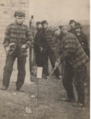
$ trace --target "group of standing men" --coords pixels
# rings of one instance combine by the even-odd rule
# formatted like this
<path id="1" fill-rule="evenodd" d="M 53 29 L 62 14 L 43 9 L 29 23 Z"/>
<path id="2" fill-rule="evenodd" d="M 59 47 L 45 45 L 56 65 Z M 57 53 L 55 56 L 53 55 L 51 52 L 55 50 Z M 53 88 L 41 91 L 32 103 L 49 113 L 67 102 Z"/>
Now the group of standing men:
<path id="1" fill-rule="evenodd" d="M 55 31 L 56 33 L 57 29 L 51 29 L 48 27 L 48 23 L 46 20 L 41 22 L 36 22 L 37 33 L 36 33 L 34 41 L 35 45 L 34 49 L 35 49 L 36 62 L 37 66 L 42 67 L 43 67 L 43 76 L 48 77 L 49 73 L 48 72 L 48 56 L 52 65 L 52 67 L 56 66 L 54 65 L 57 58 L 59 57 L 60 48 L 59 44 L 60 45 L 62 38 L 61 30 L 60 33 L 59 33 L 57 38 L 55 35 Z M 80 23 L 76 23 L 76 21 L 72 20 L 70 20 L 69 24 L 71 28 L 69 31 L 71 33 L 75 35 L 79 41 L 81 45 L 88 57 L 89 57 L 89 50 L 88 41 L 86 35 L 83 33 L 81 24 Z M 55 75 L 57 79 L 61 78 L 60 73 L 58 69 L 57 70 L 56 68 Z M 61 29 L 61 26 L 58 27 Z"/>
<path id="2" fill-rule="evenodd" d="M 66 99 L 62 98 L 61 100 L 71 102 L 75 101 L 75 99 L 73 89 L 73 78 L 75 79 L 74 80 L 78 96 L 78 102 L 73 106 L 77 106 L 81 107 L 84 106 L 84 82 L 86 78 L 86 68 L 85 64 L 89 61 L 89 52 L 88 43 L 86 38 L 82 31 L 82 27 L 81 24 L 77 23 L 73 20 L 70 21 L 71 30 L 69 31 L 67 26 L 59 26 L 60 30 L 60 34 L 56 36 L 55 37 L 55 33 L 56 29 L 49 29 L 48 24 L 49 23 L 45 20 L 41 22 L 37 22 L 36 24 L 37 28 L 37 32 L 35 37 L 34 39 L 31 30 L 25 25 L 23 25 L 24 19 L 26 14 L 20 11 L 16 11 L 14 15 L 15 19 L 15 23 L 9 25 L 6 30 L 5 35 L 4 41 L 3 43 L 5 48 L 6 54 L 6 63 L 4 68 L 3 81 L 3 85 L 1 89 L 3 90 L 7 90 L 9 86 L 10 79 L 13 68 L 13 65 L 16 58 L 17 58 L 18 69 L 18 73 L 16 85 L 16 90 L 19 91 L 24 83 L 26 71 L 25 72 L 25 67 L 27 52 L 27 48 L 34 46 L 36 57 L 36 63 L 38 67 L 43 67 L 43 75 L 46 79 L 47 78 L 49 74 L 48 69 L 48 58 L 49 58 L 53 68 L 56 66 L 55 75 L 58 78 L 60 78 L 60 73 L 57 67 L 65 61 L 63 77 L 62 79 L 63 85 L 67 93 L 67 97 Z"/>
<path id="3" fill-rule="evenodd" d="M 34 43 L 35 43 L 34 47 L 35 51 L 36 63 L 38 67 L 43 67 L 43 77 L 46 78 L 49 76 L 48 67 L 48 57 L 50 60 L 51 64 L 53 68 L 55 67 L 56 55 L 57 51 L 57 47 L 59 43 L 58 39 L 57 39 L 53 36 L 55 31 L 48 28 L 48 24 L 46 20 L 45 21 L 39 22 L 36 23 L 37 28 L 37 32 L 35 36 Z M 58 68 L 57 68 L 54 73 L 55 73 L 56 78 L 58 79 L 60 78 L 60 74 Z"/>
<path id="4" fill-rule="evenodd" d="M 48 56 L 50 60 L 53 67 L 55 66 L 57 67 L 65 62 L 64 69 L 63 77 L 62 79 L 63 85 L 67 93 L 67 98 L 61 98 L 62 101 L 66 101 L 71 102 L 75 101 L 75 98 L 73 88 L 73 78 L 75 84 L 78 96 L 78 102 L 73 105 L 76 106 L 82 107 L 84 104 L 85 97 L 84 94 L 84 86 L 85 82 L 87 79 L 87 69 L 85 64 L 89 61 L 89 47 L 87 38 L 85 34 L 83 33 L 81 24 L 73 20 L 70 20 L 69 24 L 71 28 L 70 31 L 67 26 L 59 26 L 60 30 L 60 33 L 56 38 L 55 33 L 56 29 L 51 30 L 48 28 L 48 24 L 47 21 L 37 22 L 36 27 L 37 25 L 37 33 L 35 39 L 35 44 L 36 60 L 37 66 L 42 66 L 44 71 L 43 73 L 46 75 L 48 75 Z M 55 76 L 58 78 L 60 78 L 58 67 L 55 71 Z M 56 59 L 58 59 L 56 63 L 55 64 Z M 39 50 L 37 48 L 38 46 Z M 37 45 L 36 43 L 37 41 Z M 57 54 L 59 55 L 56 55 Z M 43 64 L 40 64 L 41 63 Z"/>

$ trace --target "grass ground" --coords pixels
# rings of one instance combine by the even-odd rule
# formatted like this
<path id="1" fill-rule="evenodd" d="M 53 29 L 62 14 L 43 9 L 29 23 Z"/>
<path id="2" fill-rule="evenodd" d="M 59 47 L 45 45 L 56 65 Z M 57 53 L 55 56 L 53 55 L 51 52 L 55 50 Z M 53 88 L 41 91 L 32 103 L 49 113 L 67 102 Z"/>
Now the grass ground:
<path id="1" fill-rule="evenodd" d="M 28 84 L 24 84 L 22 88 L 25 91 L 23 92 L 16 92 L 15 89 L 16 88 L 15 81 L 14 82 L 11 78 L 12 81 L 11 81 L 9 89 L 6 91 L 4 91 L 0 90 L 0 119 L 89 119 L 89 92 L 88 87 L 90 86 L 85 87 L 85 107 L 79 108 L 81 107 L 73 107 L 71 103 L 64 102 L 60 101 L 60 97 L 66 97 L 66 93 L 63 87 L 62 82 L 61 80 L 58 80 L 53 77 L 47 82 L 47 84 L 37 99 L 37 101 L 35 98 L 31 98 L 31 95 L 36 95 L 38 90 L 39 90 L 44 83 L 45 81 L 45 79 L 41 79 L 39 80 L 34 77 L 33 77 L 35 84 L 33 85 Z M 32 112 L 31 114 L 27 114 L 25 109 L 26 109 L 27 105 L 31 110 Z M 77 101 L 77 97 L 75 89 L 74 88 L 75 94 L 76 99 Z M 1 80 L 0 82 L 1 84 Z M 37 104 L 37 108 L 36 106 Z"/>
<path id="2" fill-rule="evenodd" d="M 89 99 L 89 84 L 86 88 L 85 86 L 85 107 L 81 108 L 78 107 L 74 108 L 71 103 L 63 102 L 60 101 L 60 97 L 66 97 L 66 93 L 63 87 L 62 82 L 61 80 L 58 80 L 54 78 L 51 78 L 47 84 L 44 89 L 39 96 L 37 100 L 32 98 L 31 99 L 31 95 L 36 95 L 38 87 L 39 86 L 39 88 L 39 90 L 45 81 L 45 79 L 43 79 L 39 80 L 39 85 L 38 84 L 38 81 L 34 76 L 35 84 L 33 85 L 28 84 L 29 78 L 27 74 L 26 82 L 28 82 L 23 85 L 23 90 L 26 92 L 15 92 L 15 88 L 16 88 L 15 84 L 17 71 L 15 69 L 13 74 L 13 75 L 11 78 L 11 83 L 9 89 L 6 91 L 4 91 L 0 90 L 0 119 L 89 119 L 89 104 L 90 106 Z M 2 69 L 4 65 L 5 55 L 5 54 L 2 43 L 1 45 L 0 43 L 0 77 L 2 73 Z M 83 26 L 84 33 L 88 36 L 88 41 L 90 41 L 89 38 L 89 26 L 85 25 L 87 26 Z M 32 112 L 32 114 L 27 114 L 25 110 L 28 105 L 31 108 Z M 74 88 L 76 99 L 77 101 L 77 97 L 75 89 Z M 29 70 L 28 66 L 26 69 Z M 1 80 L 0 82 L 0 87 L 1 85 Z M 3 39 L 0 40 L 1 41 L 3 41 Z M 29 65 L 28 63 L 26 64 Z M 37 103 L 37 108 L 36 106 Z M 26 61 L 28 62 L 30 61 Z M 18 68 L 14 68 L 16 69 Z"/>

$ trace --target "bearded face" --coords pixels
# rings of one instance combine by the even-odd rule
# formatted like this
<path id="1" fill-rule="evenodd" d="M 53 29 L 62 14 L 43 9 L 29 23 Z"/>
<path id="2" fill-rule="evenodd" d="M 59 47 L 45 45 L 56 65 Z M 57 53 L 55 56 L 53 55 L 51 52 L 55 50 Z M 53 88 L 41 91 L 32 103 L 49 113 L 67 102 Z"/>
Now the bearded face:
<path id="1" fill-rule="evenodd" d="M 76 28 L 75 30 L 76 34 L 80 34 L 81 32 L 81 28 Z"/>

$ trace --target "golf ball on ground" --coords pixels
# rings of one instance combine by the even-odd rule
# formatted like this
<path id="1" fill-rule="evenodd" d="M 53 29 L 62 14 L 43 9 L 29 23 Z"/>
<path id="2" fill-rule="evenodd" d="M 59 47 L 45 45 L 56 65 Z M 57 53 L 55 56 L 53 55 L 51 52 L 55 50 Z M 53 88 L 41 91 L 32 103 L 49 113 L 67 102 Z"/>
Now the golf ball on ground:
<path id="1" fill-rule="evenodd" d="M 31 95 L 31 98 L 35 98 L 35 95 Z"/>

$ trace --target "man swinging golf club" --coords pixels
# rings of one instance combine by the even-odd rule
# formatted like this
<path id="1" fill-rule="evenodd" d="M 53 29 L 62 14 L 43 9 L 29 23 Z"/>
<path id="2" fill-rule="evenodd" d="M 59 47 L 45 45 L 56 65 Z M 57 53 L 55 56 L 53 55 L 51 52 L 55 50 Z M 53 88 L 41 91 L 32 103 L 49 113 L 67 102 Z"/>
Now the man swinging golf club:
<path id="1" fill-rule="evenodd" d="M 60 100 L 65 101 L 71 102 L 75 101 L 73 89 L 73 84 L 72 86 L 73 80 L 74 77 L 74 81 L 78 97 L 78 102 L 73 104 L 73 106 L 77 106 L 80 107 L 84 106 L 84 82 L 83 82 L 86 77 L 86 68 L 85 64 L 89 61 L 88 57 L 81 46 L 77 38 L 73 34 L 68 32 L 68 27 L 66 26 L 62 26 L 61 28 L 61 32 L 63 36 L 62 39 L 62 41 L 60 45 L 60 56 L 58 60 L 56 61 L 55 65 L 56 67 L 60 65 L 59 64 L 63 63 L 62 62 L 67 60 L 72 67 L 74 71 L 75 72 L 69 72 L 70 70 L 68 66 L 65 66 L 65 69 L 63 79 L 62 78 L 63 85 L 67 93 L 67 98 L 63 98 Z"/>

